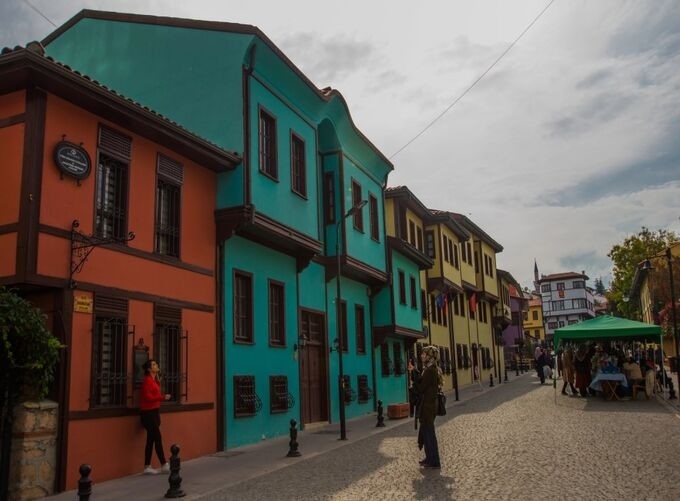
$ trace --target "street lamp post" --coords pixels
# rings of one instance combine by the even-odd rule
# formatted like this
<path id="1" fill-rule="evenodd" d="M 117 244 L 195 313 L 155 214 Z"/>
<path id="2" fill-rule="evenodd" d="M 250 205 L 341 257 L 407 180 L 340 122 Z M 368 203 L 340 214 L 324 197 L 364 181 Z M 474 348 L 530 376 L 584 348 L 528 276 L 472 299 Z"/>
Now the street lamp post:
<path id="1" fill-rule="evenodd" d="M 366 200 L 362 200 L 350 208 L 336 223 L 336 269 L 337 273 L 336 278 L 336 321 L 338 361 L 339 375 L 338 387 L 339 389 L 339 409 L 340 431 L 340 440 L 346 440 L 345 395 L 343 363 L 343 352 L 344 348 L 343 341 L 343 333 L 341 329 L 341 287 L 340 283 L 341 271 L 340 240 L 340 229 L 346 219 L 360 211 L 367 202 Z"/>

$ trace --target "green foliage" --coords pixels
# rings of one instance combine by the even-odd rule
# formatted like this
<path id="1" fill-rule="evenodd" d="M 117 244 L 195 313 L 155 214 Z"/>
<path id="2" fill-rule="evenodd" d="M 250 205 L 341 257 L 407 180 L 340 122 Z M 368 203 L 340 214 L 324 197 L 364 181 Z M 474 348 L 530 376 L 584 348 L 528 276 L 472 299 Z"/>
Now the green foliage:
<path id="1" fill-rule="evenodd" d="M 15 402 L 22 398 L 42 399 L 47 395 L 62 346 L 58 339 L 46 328 L 45 317 L 39 309 L 34 307 L 28 302 L 12 292 L 0 287 L 0 369 L 3 379 L 11 382 L 9 388 L 5 388 L 10 402 Z"/>
<path id="2" fill-rule="evenodd" d="M 665 230 L 650 231 L 647 227 L 643 227 L 639 233 L 628 237 L 622 242 L 613 246 L 608 255 L 613 261 L 613 278 L 608 296 L 610 307 L 614 313 L 628 318 L 639 319 L 639 301 L 623 301 L 629 295 L 635 273 L 640 263 L 661 251 L 678 238 L 674 232 Z"/>
<path id="3" fill-rule="evenodd" d="M 600 295 L 604 295 L 606 294 L 606 290 L 604 285 L 601 279 L 597 277 L 594 281 L 594 288 L 596 293 Z"/>

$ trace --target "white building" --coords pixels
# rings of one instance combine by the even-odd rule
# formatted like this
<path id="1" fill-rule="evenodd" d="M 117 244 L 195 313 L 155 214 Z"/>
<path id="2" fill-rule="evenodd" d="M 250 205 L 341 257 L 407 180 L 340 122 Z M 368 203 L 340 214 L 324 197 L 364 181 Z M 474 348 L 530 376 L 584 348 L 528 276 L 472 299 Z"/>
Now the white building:
<path id="1" fill-rule="evenodd" d="M 551 343 L 556 329 L 595 317 L 593 296 L 591 290 L 586 287 L 586 281 L 590 278 L 583 272 L 579 273 L 571 272 L 543 275 L 538 280 L 536 268 L 536 286 L 541 296 L 545 326 L 546 342 Z"/>

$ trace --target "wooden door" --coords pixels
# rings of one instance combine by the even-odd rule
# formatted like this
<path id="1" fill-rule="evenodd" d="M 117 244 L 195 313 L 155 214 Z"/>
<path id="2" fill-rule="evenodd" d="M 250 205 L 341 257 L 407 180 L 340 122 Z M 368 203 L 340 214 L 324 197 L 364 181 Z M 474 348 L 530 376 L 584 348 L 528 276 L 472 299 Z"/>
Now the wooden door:
<path id="1" fill-rule="evenodd" d="M 327 400 L 325 335 L 324 318 L 322 314 L 302 310 L 301 315 L 300 337 L 301 341 L 300 354 L 300 365 L 301 381 L 300 400 L 302 419 L 302 423 L 309 423 L 328 420 Z"/>

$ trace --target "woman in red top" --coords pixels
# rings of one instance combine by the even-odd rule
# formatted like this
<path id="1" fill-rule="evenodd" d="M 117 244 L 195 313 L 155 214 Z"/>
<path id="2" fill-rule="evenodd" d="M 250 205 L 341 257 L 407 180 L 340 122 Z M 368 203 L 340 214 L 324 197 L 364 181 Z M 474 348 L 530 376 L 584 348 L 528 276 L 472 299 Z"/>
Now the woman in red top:
<path id="1" fill-rule="evenodd" d="M 160 415 L 159 411 L 161 401 L 168 400 L 172 397 L 168 394 L 162 395 L 160 387 L 160 380 L 159 375 L 160 368 L 156 360 L 150 359 L 143 365 L 146 375 L 141 388 L 140 395 L 140 400 L 141 422 L 147 432 L 144 463 L 144 474 L 155 474 L 159 472 L 151 467 L 151 462 L 152 448 L 155 446 L 156 453 L 161 464 L 161 472 L 169 472 L 169 465 L 166 461 L 162 443 L 162 439 L 160 431 Z"/>

